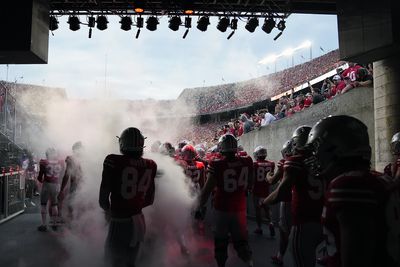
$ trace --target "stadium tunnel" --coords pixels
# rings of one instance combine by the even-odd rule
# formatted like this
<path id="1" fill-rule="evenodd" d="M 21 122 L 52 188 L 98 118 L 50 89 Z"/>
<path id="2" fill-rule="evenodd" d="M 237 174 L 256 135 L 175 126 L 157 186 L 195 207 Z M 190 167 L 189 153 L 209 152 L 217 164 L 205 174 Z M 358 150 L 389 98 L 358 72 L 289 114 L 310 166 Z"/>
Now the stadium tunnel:
<path id="1" fill-rule="evenodd" d="M 281 0 L 268 0 L 258 4 L 250 4 L 251 1 L 225 1 L 224 6 L 215 2 L 203 4 L 204 1 L 195 1 L 194 10 L 201 12 L 222 12 L 226 11 L 237 12 L 252 12 L 256 10 L 261 13 L 271 11 L 292 13 L 327 14 L 337 14 L 339 37 L 339 44 L 340 56 L 342 60 L 363 63 L 373 62 L 374 72 L 374 86 L 373 93 L 374 117 L 374 156 L 376 169 L 383 169 L 386 164 L 392 160 L 389 146 L 392 135 L 400 129 L 400 66 L 400 29 L 399 6 L 395 0 L 384 0 L 377 2 L 334 0 L 295 0 L 291 1 Z M 104 9 L 113 11 L 129 11 L 133 8 L 124 1 L 101 1 L 27 0 L 23 6 L 17 1 L 7 1 L 0 2 L 0 28 L 4 39 L 0 44 L 0 64 L 46 64 L 48 57 L 48 40 L 49 34 L 48 23 L 50 12 L 90 12 L 94 14 Z M 215 114 L 200 115 L 199 122 L 218 121 L 235 116 L 243 112 L 250 112 L 270 104 L 269 100 L 238 109 Z M 21 153 L 21 150 L 8 135 L 0 134 L 0 148 L 15 154 Z M 175 1 L 146 1 L 155 8 L 157 12 L 177 12 L 176 7 L 167 4 Z M 5 190 L 0 190 L 0 199 L 5 194 Z M 6 213 L 5 209 L 0 209 L 0 213 Z M 19 194 L 17 187 L 14 196 Z M 354 98 L 358 92 L 352 92 Z M 223 11 L 223 7 L 231 9 Z"/>

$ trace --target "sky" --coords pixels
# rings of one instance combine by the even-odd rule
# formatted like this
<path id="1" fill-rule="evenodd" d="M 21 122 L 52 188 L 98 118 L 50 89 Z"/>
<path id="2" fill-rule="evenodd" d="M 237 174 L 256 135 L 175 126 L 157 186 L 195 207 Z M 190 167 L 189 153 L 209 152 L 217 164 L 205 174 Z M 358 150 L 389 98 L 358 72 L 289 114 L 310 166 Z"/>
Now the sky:
<path id="1" fill-rule="evenodd" d="M 119 17 L 110 15 L 108 27 L 105 31 L 93 30 L 92 38 L 88 39 L 88 29 L 84 24 L 79 31 L 73 32 L 69 30 L 66 17 L 59 18 L 59 29 L 49 36 L 49 47 L 48 64 L 32 65 L 0 65 L 0 79 L 14 82 L 65 88 L 69 99 L 88 99 L 102 97 L 122 99 L 176 99 L 184 88 L 209 86 L 246 80 L 274 72 L 275 65 L 262 65 L 257 62 L 269 55 L 282 53 L 285 49 L 297 47 L 307 40 L 312 41 L 312 58 L 338 48 L 337 18 L 333 15 L 315 15 L 293 14 L 287 19 L 285 32 L 275 42 L 273 38 L 279 33 L 276 28 L 268 35 L 261 30 L 262 21 L 253 34 L 244 29 L 245 21 L 239 21 L 238 29 L 231 39 L 227 40 L 230 28 L 224 34 L 216 29 L 218 19 L 212 17 L 207 32 L 200 32 L 196 27 L 197 17 L 193 18 L 192 27 L 186 39 L 181 39 L 185 30 L 183 26 L 176 33 L 168 28 L 168 17 L 161 17 L 157 31 L 151 32 L 143 28 L 138 39 L 135 39 L 136 28 L 126 32 L 120 29 Z M 296 52 L 293 56 L 295 65 L 311 58 L 309 48 Z M 278 71 L 291 66 L 292 58 L 281 58 L 276 65 Z"/>

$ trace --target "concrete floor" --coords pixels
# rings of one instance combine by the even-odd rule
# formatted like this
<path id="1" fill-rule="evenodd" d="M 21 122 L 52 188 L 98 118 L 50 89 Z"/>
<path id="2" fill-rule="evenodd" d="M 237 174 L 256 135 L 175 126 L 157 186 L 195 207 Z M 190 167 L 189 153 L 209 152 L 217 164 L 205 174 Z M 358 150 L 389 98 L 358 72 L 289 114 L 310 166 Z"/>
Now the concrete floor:
<path id="1" fill-rule="evenodd" d="M 95 267 L 102 266 L 102 259 L 104 239 L 92 239 L 86 243 L 80 239 L 74 241 L 67 230 L 40 232 L 36 229 L 40 222 L 40 215 L 37 207 L 30 207 L 22 214 L 0 225 L 0 266 L 9 267 L 38 267 L 91 266 Z M 211 237 L 203 237 L 199 238 L 188 238 L 187 242 L 190 252 L 190 256 L 182 258 L 177 242 L 158 240 L 152 240 L 145 242 L 138 266 L 160 266 L 164 267 L 187 266 L 195 267 L 216 266 L 213 256 L 213 243 Z M 255 266 L 275 266 L 270 263 L 270 258 L 276 251 L 278 243 L 278 237 L 270 239 L 267 227 L 265 227 L 263 236 L 254 235 L 255 223 L 249 220 L 250 245 L 253 251 Z M 228 261 L 226 266 L 238 267 L 247 266 L 238 259 L 234 250 L 230 244 Z"/>

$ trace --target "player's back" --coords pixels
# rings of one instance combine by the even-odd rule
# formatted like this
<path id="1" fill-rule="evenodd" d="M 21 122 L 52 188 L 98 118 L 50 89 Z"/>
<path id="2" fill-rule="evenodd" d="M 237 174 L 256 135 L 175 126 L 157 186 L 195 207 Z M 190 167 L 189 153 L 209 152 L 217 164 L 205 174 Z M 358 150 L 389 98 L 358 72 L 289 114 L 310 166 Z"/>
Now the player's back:
<path id="1" fill-rule="evenodd" d="M 144 158 L 136 159 L 126 155 L 116 155 L 112 154 L 107 156 L 104 162 L 103 181 L 108 185 L 111 192 L 111 213 L 113 217 L 128 217 L 140 213 L 143 208 L 151 203 L 154 196 L 154 179 L 157 169 L 157 165 L 153 160 Z"/>
<path id="2" fill-rule="evenodd" d="M 295 175 L 294 180 L 294 184 L 292 188 L 292 206 L 293 222 L 295 225 L 309 222 L 319 222 L 323 204 L 324 183 L 321 179 L 312 175 L 308 172 L 304 162 L 305 156 L 301 155 L 295 155 L 289 157 L 285 160 L 284 167 L 285 172 L 289 170 L 292 175 Z"/>
<path id="3" fill-rule="evenodd" d="M 41 159 L 39 165 L 40 163 L 40 169 L 42 173 L 43 171 L 44 177 L 43 181 L 45 182 L 54 183 L 58 183 L 64 168 L 64 165 L 62 160 L 53 160 Z"/>
<path id="4" fill-rule="evenodd" d="M 373 221 L 374 235 L 370 236 L 366 242 L 372 242 L 376 247 L 374 255 L 370 255 L 374 262 L 374 266 L 399 266 L 394 264 L 395 259 L 399 265 L 400 261 L 399 251 L 400 245 L 400 221 L 398 214 L 400 204 L 398 194 L 389 190 L 392 180 L 377 172 L 373 171 L 350 171 L 339 176 L 332 180 L 329 184 L 325 194 L 325 205 L 322 217 L 322 221 L 325 227 L 325 232 L 334 242 L 330 245 L 334 248 L 330 251 L 336 252 L 330 260 L 332 266 L 341 266 L 340 262 L 341 242 L 341 234 L 340 227 L 337 216 L 341 209 L 348 207 L 352 207 L 356 209 L 365 210 Z"/>
<path id="5" fill-rule="evenodd" d="M 266 177 L 269 172 L 273 173 L 275 168 L 275 163 L 271 161 L 258 159 L 260 160 L 255 161 L 253 165 L 254 171 L 254 181 L 253 194 L 256 196 L 262 197 L 266 197 L 268 195 L 269 191 L 269 184 L 266 180 Z"/>
<path id="6" fill-rule="evenodd" d="M 246 209 L 246 196 L 247 186 L 250 178 L 252 178 L 253 164 L 251 157 L 240 157 L 236 156 L 231 159 L 224 157 L 220 159 L 216 159 L 210 162 L 208 170 L 215 177 L 217 182 L 215 196 L 214 207 L 218 210 L 228 212 L 242 211 Z"/>

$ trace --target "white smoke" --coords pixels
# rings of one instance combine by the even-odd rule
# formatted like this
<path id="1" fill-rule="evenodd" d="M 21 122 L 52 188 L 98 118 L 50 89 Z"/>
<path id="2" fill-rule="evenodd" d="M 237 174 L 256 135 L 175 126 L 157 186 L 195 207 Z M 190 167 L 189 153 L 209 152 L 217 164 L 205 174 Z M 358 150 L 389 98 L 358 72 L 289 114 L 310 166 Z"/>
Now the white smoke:
<path id="1" fill-rule="evenodd" d="M 30 140 L 30 145 L 37 155 L 43 155 L 46 148 L 51 146 L 62 152 L 63 158 L 71 153 L 72 144 L 80 140 L 84 147 L 81 163 L 84 175 L 84 180 L 75 200 L 74 204 L 78 207 L 79 215 L 72 225 L 71 229 L 65 229 L 61 241 L 68 253 L 68 259 L 63 266 L 103 266 L 103 260 L 104 242 L 108 231 L 103 212 L 99 206 L 98 199 L 103 161 L 107 154 L 118 153 L 119 148 L 116 137 L 127 127 L 136 127 L 142 130 L 143 134 L 148 137 L 145 142 L 146 150 L 150 150 L 151 144 L 158 139 L 162 142 L 176 140 L 181 130 L 191 126 L 191 120 L 179 117 L 194 113 L 189 108 L 176 102 L 142 101 L 131 102 L 113 99 L 79 100 L 70 100 L 63 98 L 53 98 L 47 94 L 42 95 L 37 91 L 35 96 L 44 100 L 40 106 L 30 97 L 20 97 L 23 106 L 33 114 L 40 114 L 42 132 L 39 136 L 36 129 L 28 133 Z M 182 169 L 175 164 L 172 159 L 158 155 L 145 153 L 145 157 L 153 158 L 164 173 L 156 182 L 156 193 L 154 205 L 144 210 L 146 216 L 148 236 L 156 239 L 157 248 L 153 247 L 163 255 L 167 255 L 164 251 L 169 249 L 166 240 L 170 239 L 170 243 L 176 243 L 175 237 L 176 229 L 183 234 L 190 225 L 190 214 L 194 201 L 189 197 Z M 158 264 L 149 260 L 144 253 L 141 261 L 147 262 L 146 266 L 153 266 Z M 159 256 L 157 260 L 166 263 L 167 261 Z M 167 232 L 173 232 L 166 236 Z"/>

